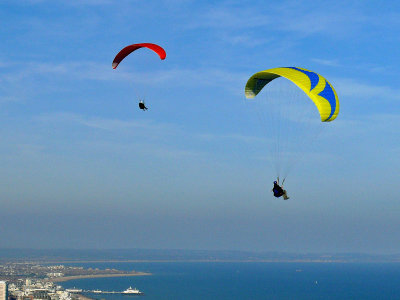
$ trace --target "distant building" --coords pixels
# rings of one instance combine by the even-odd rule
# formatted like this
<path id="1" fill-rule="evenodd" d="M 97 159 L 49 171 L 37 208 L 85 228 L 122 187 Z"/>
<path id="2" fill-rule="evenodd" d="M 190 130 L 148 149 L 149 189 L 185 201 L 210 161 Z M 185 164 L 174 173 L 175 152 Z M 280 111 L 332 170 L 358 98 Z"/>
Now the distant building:
<path id="1" fill-rule="evenodd" d="M 7 282 L 3 281 L 0 281 L 0 300 L 8 300 L 8 293 Z"/>
<path id="2" fill-rule="evenodd" d="M 40 289 L 33 291 L 33 299 L 36 300 L 48 300 L 52 298 L 48 295 L 48 294 L 46 290 L 38 290 Z"/>
<path id="3" fill-rule="evenodd" d="M 58 272 L 52 272 L 45 274 L 48 275 L 46 276 L 50 278 L 55 277 L 60 277 L 64 276 L 64 273 Z"/>
<path id="4" fill-rule="evenodd" d="M 32 282 L 31 279 L 27 278 L 25 282 L 25 284 L 27 287 L 31 286 Z"/>

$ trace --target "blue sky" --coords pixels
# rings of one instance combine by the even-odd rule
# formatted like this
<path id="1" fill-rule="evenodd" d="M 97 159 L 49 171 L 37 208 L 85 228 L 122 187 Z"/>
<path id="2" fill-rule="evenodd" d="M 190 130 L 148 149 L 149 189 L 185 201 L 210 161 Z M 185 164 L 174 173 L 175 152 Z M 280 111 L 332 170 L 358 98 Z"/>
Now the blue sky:
<path id="1" fill-rule="evenodd" d="M 398 82 L 400 30 L 400 4 L 394 1 L 301 1 L 201 1 L 180 0 L 162 1 L 119 1 L 97 0 L 65 1 L 36 0 L 4 1 L 0 2 L 0 121 L 0 227 L 1 245 L 5 247 L 96 248 L 159 248 L 265 250 L 312 252 L 322 251 L 387 253 L 400 252 L 399 155 L 400 96 Z M 245 105 L 244 86 L 248 78 L 257 71 L 279 66 L 297 66 L 316 71 L 326 77 L 336 89 L 341 103 L 340 114 L 316 147 L 292 173 L 286 185 L 292 199 L 286 202 L 274 199 L 270 191 L 275 172 L 266 161 L 265 137 L 257 129 Z M 112 58 L 123 46 L 140 42 L 152 42 L 162 45 L 168 54 L 164 62 L 150 51 L 141 50 L 127 59 L 115 71 L 111 67 Z M 145 97 L 150 109 L 145 113 L 137 110 L 137 94 Z"/>

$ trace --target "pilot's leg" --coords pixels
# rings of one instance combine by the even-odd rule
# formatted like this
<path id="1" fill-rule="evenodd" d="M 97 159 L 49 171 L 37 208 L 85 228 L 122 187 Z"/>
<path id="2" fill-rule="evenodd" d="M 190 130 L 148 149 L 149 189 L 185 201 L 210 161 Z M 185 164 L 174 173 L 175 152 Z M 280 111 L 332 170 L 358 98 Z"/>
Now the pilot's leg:
<path id="1" fill-rule="evenodd" d="M 285 192 L 283 194 L 283 198 L 284 200 L 288 200 L 289 198 L 287 195 L 286 190 L 282 191 Z"/>

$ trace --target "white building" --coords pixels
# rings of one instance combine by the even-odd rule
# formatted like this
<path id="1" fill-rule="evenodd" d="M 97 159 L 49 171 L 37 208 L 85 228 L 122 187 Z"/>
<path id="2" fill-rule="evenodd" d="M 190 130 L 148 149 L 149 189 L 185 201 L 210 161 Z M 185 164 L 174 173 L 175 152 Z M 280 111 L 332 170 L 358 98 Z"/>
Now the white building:
<path id="1" fill-rule="evenodd" d="M 4 281 L 0 281 L 0 300 L 7 300 L 8 298 L 7 283 Z"/>

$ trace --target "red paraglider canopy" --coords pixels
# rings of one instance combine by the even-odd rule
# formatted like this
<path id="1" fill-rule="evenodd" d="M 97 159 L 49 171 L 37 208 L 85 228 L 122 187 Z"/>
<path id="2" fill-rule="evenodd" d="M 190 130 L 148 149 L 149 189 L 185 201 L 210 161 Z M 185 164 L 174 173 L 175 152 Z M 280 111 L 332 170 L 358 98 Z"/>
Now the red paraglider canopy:
<path id="1" fill-rule="evenodd" d="M 161 47 L 155 44 L 149 43 L 140 43 L 138 44 L 133 44 L 126 47 L 121 50 L 116 56 L 113 61 L 112 66 L 113 69 L 116 69 L 118 65 L 124 58 L 137 49 L 145 47 L 155 52 L 159 55 L 160 59 L 163 60 L 166 58 L 166 54 L 165 50 Z"/>

